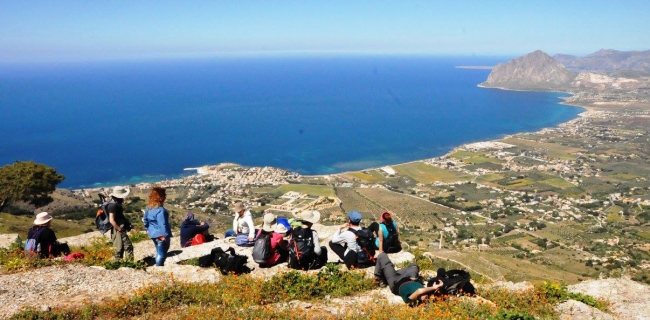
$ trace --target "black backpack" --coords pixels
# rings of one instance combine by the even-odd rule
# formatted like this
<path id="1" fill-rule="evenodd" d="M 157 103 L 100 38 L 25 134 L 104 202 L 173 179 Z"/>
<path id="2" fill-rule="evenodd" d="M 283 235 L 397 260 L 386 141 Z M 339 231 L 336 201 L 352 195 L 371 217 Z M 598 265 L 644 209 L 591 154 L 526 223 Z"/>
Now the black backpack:
<path id="1" fill-rule="evenodd" d="M 223 275 L 226 275 L 232 273 L 237 274 L 248 273 L 251 271 L 246 265 L 248 257 L 236 254 L 234 249 L 230 246 L 225 252 L 221 247 L 217 247 L 213 249 L 212 248 L 210 256 L 212 263 L 208 266 L 213 265 L 220 269 Z M 201 263 L 201 259 L 199 262 Z"/>
<path id="2" fill-rule="evenodd" d="M 383 242 L 383 250 L 387 253 L 393 253 L 400 252 L 402 249 L 399 239 L 397 231 L 393 223 L 387 224 L 381 223 L 384 224 L 388 233 Z"/>
<path id="3" fill-rule="evenodd" d="M 436 277 L 428 280 L 427 287 L 429 287 L 439 280 L 443 281 L 443 286 L 436 291 L 435 295 L 452 295 L 456 296 L 463 295 L 475 295 L 475 289 L 470 280 L 470 274 L 463 270 L 445 270 L 440 268 Z"/>
<path id="4" fill-rule="evenodd" d="M 271 234 L 267 233 L 262 232 L 262 233 L 255 241 L 252 251 L 252 257 L 254 261 L 259 264 L 265 264 L 271 256 Z"/>
<path id="5" fill-rule="evenodd" d="M 310 265 L 313 260 L 314 254 L 314 243 L 312 230 L 308 228 L 296 227 L 291 231 L 291 239 L 289 243 L 289 267 L 295 269 L 302 270 L 306 270 L 310 269 Z"/>
<path id="6" fill-rule="evenodd" d="M 373 233 L 370 229 L 366 228 L 362 228 L 357 230 L 350 228 L 349 231 L 353 232 L 357 237 L 356 241 L 362 250 L 356 254 L 358 254 L 358 261 L 359 265 L 368 265 L 376 263 L 376 261 L 374 257 L 375 253 L 375 238 Z"/>

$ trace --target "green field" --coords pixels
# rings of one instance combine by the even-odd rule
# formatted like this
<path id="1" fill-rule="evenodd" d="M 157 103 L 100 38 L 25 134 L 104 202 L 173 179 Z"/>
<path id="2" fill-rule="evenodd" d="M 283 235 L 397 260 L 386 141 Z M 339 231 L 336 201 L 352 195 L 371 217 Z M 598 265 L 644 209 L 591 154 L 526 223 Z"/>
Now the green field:
<path id="1" fill-rule="evenodd" d="M 465 175 L 452 171 L 446 170 L 421 162 L 414 162 L 402 165 L 393 166 L 396 172 L 401 175 L 407 176 L 412 179 L 419 182 L 429 184 L 438 181 L 448 183 L 448 182 L 463 181 L 468 181 L 472 179 L 472 176 Z"/>
<path id="2" fill-rule="evenodd" d="M 353 172 L 348 174 L 348 175 L 358 179 L 374 183 L 384 181 L 387 179 L 378 172 L 374 170 L 372 171 L 368 171 L 368 173 L 360 172 Z"/>
<path id="3" fill-rule="evenodd" d="M 534 148 L 538 149 L 547 150 L 547 156 L 550 158 L 554 158 L 568 160 L 575 159 L 577 153 L 585 152 L 585 149 L 577 148 L 566 146 L 556 143 L 547 143 L 514 138 L 503 139 L 502 142 L 515 145 Z"/>
<path id="4" fill-rule="evenodd" d="M 558 178 L 553 178 L 540 181 L 540 182 L 559 189 L 566 189 L 575 187 L 573 184 L 561 178 L 557 177 Z"/>
<path id="5" fill-rule="evenodd" d="M 286 193 L 286 192 L 293 191 L 310 195 L 319 196 L 323 196 L 330 197 L 335 195 L 333 188 L 329 186 L 314 185 L 300 184 L 286 184 L 281 186 L 274 189 L 271 194 L 275 196 L 280 196 Z"/>

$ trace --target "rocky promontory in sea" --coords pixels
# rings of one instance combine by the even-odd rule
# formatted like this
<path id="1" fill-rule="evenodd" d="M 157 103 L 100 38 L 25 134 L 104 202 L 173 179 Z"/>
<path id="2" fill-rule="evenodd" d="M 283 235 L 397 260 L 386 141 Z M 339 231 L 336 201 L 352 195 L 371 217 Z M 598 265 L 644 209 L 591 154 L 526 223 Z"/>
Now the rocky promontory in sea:
<path id="1" fill-rule="evenodd" d="M 542 51 L 538 50 L 505 63 L 500 64 L 493 68 L 487 80 L 479 85 L 485 87 L 489 87 L 519 90 L 557 90 L 566 88 L 574 79 L 575 75 L 560 63 Z"/>
<path id="2" fill-rule="evenodd" d="M 604 49 L 582 57 L 564 54 L 557 54 L 552 57 L 542 51 L 538 50 L 494 67 L 487 80 L 479 85 L 483 87 L 514 90 L 537 91 L 559 91 L 572 93 L 571 97 L 567 98 L 566 102 L 570 104 L 586 105 L 608 103 L 614 103 L 618 105 L 626 105 L 650 102 L 650 51 L 620 51 L 608 49 Z"/>

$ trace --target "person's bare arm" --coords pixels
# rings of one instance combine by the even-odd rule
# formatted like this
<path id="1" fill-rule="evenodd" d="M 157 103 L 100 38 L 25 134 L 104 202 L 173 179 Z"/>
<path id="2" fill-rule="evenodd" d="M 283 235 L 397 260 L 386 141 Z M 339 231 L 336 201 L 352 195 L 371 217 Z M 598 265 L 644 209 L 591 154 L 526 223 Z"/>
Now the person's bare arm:
<path id="1" fill-rule="evenodd" d="M 378 233 L 379 243 L 379 247 L 376 253 L 375 258 L 379 253 L 383 252 L 383 246 L 384 240 L 383 231 L 381 227 L 379 227 Z"/>
<path id="2" fill-rule="evenodd" d="M 114 218 L 114 213 L 110 212 L 109 215 L 109 221 L 110 223 L 113 227 L 115 231 L 120 232 L 121 232 L 121 228 L 119 226 L 116 222 Z"/>
<path id="3" fill-rule="evenodd" d="M 430 293 L 437 290 L 439 288 L 443 286 L 443 285 L 442 281 L 438 280 L 433 286 L 418 289 L 408 297 L 411 300 L 415 300 L 422 296 Z"/>

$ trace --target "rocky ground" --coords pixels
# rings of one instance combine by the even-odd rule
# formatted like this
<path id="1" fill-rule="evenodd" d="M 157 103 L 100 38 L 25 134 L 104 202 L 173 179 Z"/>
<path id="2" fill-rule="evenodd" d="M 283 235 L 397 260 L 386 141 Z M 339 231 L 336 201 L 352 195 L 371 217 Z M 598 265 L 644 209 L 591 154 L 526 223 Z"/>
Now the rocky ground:
<path id="1" fill-rule="evenodd" d="M 8 317 L 27 306 L 45 310 L 57 306 L 81 305 L 86 301 L 95 302 L 113 297 L 130 294 L 136 289 L 158 282 L 170 281 L 172 277 L 177 281 L 200 282 L 220 282 L 221 274 L 215 269 L 178 264 L 179 262 L 209 254 L 212 248 L 219 246 L 225 249 L 231 246 L 237 248 L 237 253 L 249 256 L 249 266 L 254 268 L 251 274 L 264 279 L 287 269 L 286 264 L 264 269 L 256 268 L 251 256 L 251 248 L 238 248 L 227 239 L 218 239 L 215 241 L 194 247 L 181 249 L 177 241 L 172 241 L 171 255 L 164 267 L 150 267 L 145 270 L 135 270 L 127 268 L 116 270 L 106 270 L 100 267 L 89 267 L 78 265 L 52 266 L 16 274 L 0 275 L 0 317 Z M 625 279 L 607 279 L 586 281 L 569 287 L 571 291 L 585 293 L 595 297 L 609 299 L 611 314 L 604 313 L 577 301 L 568 301 L 556 307 L 562 319 L 650 319 L 650 287 Z M 278 307 L 302 308 L 332 314 L 345 313 L 359 303 L 371 301 L 375 303 L 402 303 L 400 297 L 393 295 L 386 287 L 362 293 L 356 296 L 343 299 L 326 299 L 314 303 L 297 301 L 285 303 Z M 149 240 L 135 244 L 136 258 L 140 259 L 155 254 L 154 246 Z M 489 285 L 504 287 L 512 291 L 525 290 L 531 287 L 530 283 L 497 282 Z M 101 237 L 100 233 L 91 233 L 62 240 L 72 245 L 80 245 L 95 237 Z M 326 244 L 337 227 L 316 225 L 322 243 Z M 407 252 L 391 254 L 391 259 L 396 263 L 413 260 L 414 256 Z M 330 254 L 330 262 L 338 262 L 336 255 Z M 11 243 L 12 239 L 8 237 L 0 237 L 4 242 Z M 369 268 L 365 271 L 371 276 L 373 269 Z M 482 298 L 468 298 L 478 302 Z"/>

